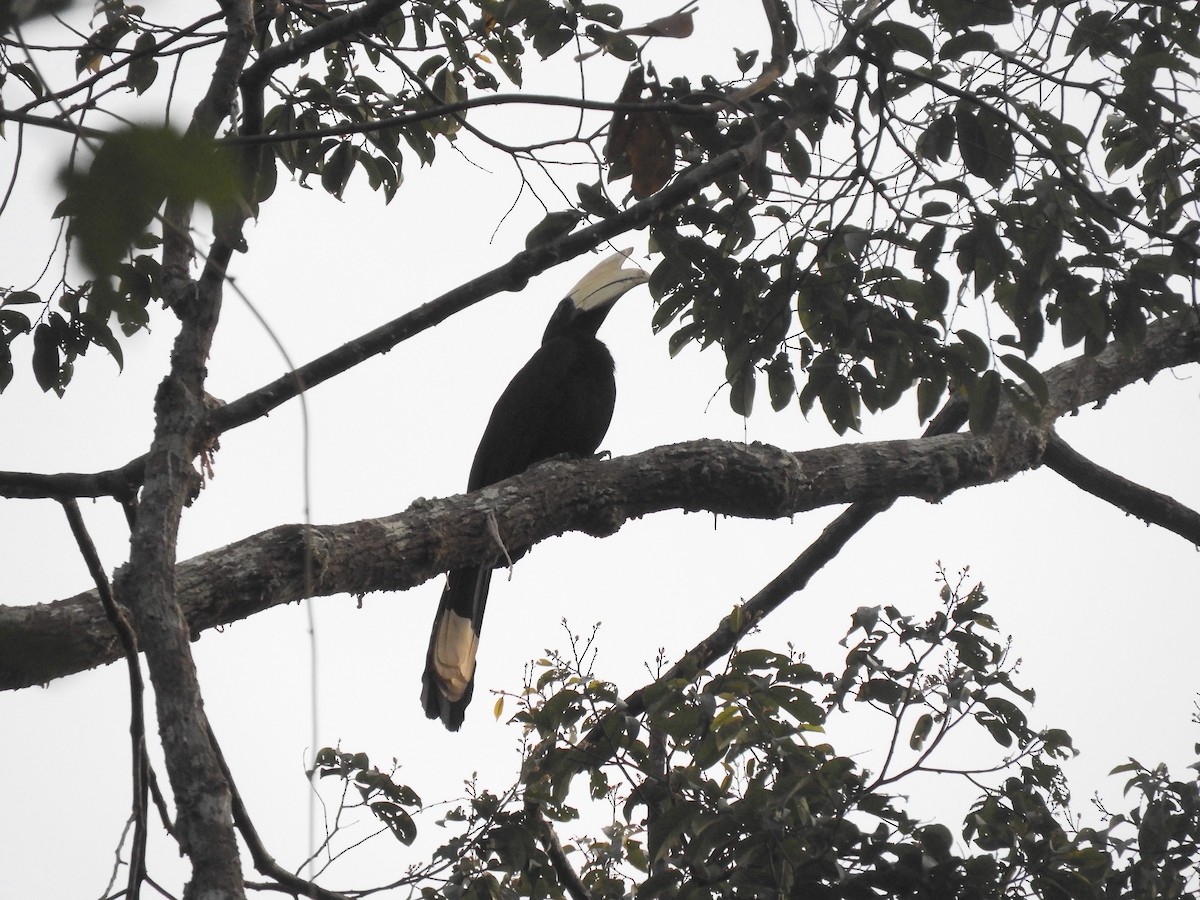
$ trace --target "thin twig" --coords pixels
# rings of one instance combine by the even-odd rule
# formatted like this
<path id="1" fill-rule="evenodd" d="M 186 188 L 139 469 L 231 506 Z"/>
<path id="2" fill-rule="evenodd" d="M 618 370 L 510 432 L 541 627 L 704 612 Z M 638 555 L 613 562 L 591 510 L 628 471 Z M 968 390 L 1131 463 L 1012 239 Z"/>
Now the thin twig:
<path id="1" fill-rule="evenodd" d="M 348 900 L 347 895 L 327 890 L 312 882 L 295 875 L 280 866 L 265 848 L 250 818 L 212 728 L 208 725 L 208 737 L 219 767 L 229 788 L 231 799 L 234 823 L 246 844 L 257 871 L 263 875 L 274 880 L 288 892 L 314 900 Z"/>
<path id="2" fill-rule="evenodd" d="M 118 635 L 126 659 L 130 690 L 130 719 L 132 800 L 134 827 L 134 837 L 131 845 L 126 897 L 137 900 L 145 867 L 147 799 L 150 776 L 150 765 L 146 749 L 144 712 L 143 707 L 144 687 L 140 669 L 136 634 L 123 610 L 117 606 L 108 578 L 75 499 L 69 498 L 60 501 L 78 547 L 97 589 L 106 615 Z"/>

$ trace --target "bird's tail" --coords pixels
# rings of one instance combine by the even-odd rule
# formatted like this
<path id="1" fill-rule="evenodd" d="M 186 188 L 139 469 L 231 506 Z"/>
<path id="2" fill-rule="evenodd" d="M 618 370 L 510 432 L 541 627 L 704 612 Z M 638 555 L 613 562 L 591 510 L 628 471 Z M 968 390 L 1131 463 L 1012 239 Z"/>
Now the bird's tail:
<path id="1" fill-rule="evenodd" d="M 428 718 L 440 718 L 449 730 L 458 730 L 464 719 L 465 710 L 473 696 L 476 654 L 492 571 L 489 567 L 449 571 L 433 626 L 422 683 L 422 703 Z"/>

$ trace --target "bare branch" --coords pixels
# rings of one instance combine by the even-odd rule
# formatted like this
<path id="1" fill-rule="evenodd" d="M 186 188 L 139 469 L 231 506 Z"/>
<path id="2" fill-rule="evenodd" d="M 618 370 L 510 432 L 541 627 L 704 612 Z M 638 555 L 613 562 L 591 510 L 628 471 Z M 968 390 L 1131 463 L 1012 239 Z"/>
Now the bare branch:
<path id="1" fill-rule="evenodd" d="M 1131 481 L 1093 462 L 1074 449 L 1056 433 L 1051 432 L 1043 458 L 1045 464 L 1064 478 L 1083 490 L 1148 523 L 1159 525 L 1196 545 L 1200 545 L 1200 514 L 1170 497 Z"/>
<path id="2" fill-rule="evenodd" d="M 0 110 L 0 122 L 10 121 L 67 133 L 80 137 L 94 138 L 99 139 L 108 135 L 108 131 L 76 123 L 70 120 L 21 112 L 17 110 Z"/>
<path id="3" fill-rule="evenodd" d="M 131 501 L 136 497 L 144 469 L 145 457 L 140 457 L 120 468 L 94 473 L 65 473 L 49 474 L 14 472 L 0 472 L 0 496 L 16 499 L 41 499 L 94 498 L 111 496 L 121 502 Z"/>
<path id="4" fill-rule="evenodd" d="M 144 709 L 144 685 L 141 675 L 136 636 L 125 612 L 116 604 L 108 578 L 75 499 L 62 500 L 62 505 L 77 545 L 96 586 L 106 617 L 116 633 L 127 663 L 130 692 L 131 779 L 134 834 L 130 855 L 126 897 L 137 900 L 145 870 L 146 828 L 150 772 L 150 764 L 146 749 Z"/>
<path id="5" fill-rule="evenodd" d="M 294 38 L 263 51 L 257 60 L 248 67 L 242 76 L 242 87 L 261 88 L 273 73 L 332 43 L 342 40 L 358 32 L 371 28 L 402 5 L 402 0 L 369 0 L 363 5 L 344 14 L 331 18 Z"/>

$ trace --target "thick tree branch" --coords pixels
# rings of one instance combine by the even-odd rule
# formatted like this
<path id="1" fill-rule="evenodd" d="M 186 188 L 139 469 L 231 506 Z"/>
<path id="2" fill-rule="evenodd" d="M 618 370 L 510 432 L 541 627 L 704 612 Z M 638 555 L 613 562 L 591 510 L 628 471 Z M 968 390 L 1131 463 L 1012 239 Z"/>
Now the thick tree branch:
<path id="1" fill-rule="evenodd" d="M 667 446 L 608 461 L 548 462 L 525 474 L 473 494 L 416 502 L 407 510 L 391 517 L 307 529 L 312 553 L 312 590 L 305 591 L 305 528 L 283 525 L 179 564 L 177 574 L 178 599 L 194 634 L 306 596 L 405 590 L 451 568 L 493 559 L 496 549 L 485 522 L 492 511 L 508 544 L 520 548 L 570 530 L 608 536 L 629 520 L 666 509 L 703 510 L 740 517 L 779 518 L 825 506 L 850 502 L 883 503 L 901 495 L 937 500 L 961 488 L 1004 480 L 1041 463 L 1047 432 L 1007 412 L 989 435 L 951 434 L 900 441 L 862 443 L 791 453 L 769 446 L 703 441 Z M 0 690 L 32 685 L 113 661 L 121 654 L 91 592 L 49 604 L 30 607 L 0 607 Z M 1080 357 L 1046 372 L 1053 416 L 1105 399 L 1123 386 L 1200 359 L 1200 331 L 1189 321 L 1178 319 L 1152 324 L 1143 345 L 1131 354 L 1113 345 L 1094 358 Z"/>
<path id="2" fill-rule="evenodd" d="M 128 608 L 154 687 L 159 734 L 177 812 L 175 837 L 191 865 L 191 877 L 184 890 L 184 899 L 244 897 L 242 870 L 233 824 L 230 792 L 211 744 L 197 674 L 190 649 L 188 620 L 180 605 L 176 560 L 176 543 L 182 510 L 200 486 L 193 462 L 205 445 L 205 368 L 221 309 L 224 271 L 234 247 L 228 235 L 219 235 L 209 253 L 201 280 L 193 283 L 189 273 L 192 251 L 188 229 L 193 203 L 187 199 L 169 198 L 164 218 L 163 294 L 182 323 L 172 349 L 170 371 L 155 394 L 155 432 L 146 458 L 141 499 L 132 528 L 129 563 L 115 578 L 115 593 Z M 238 76 L 252 47 L 253 13 L 251 0 L 222 0 L 227 35 L 205 95 L 193 114 L 188 133 L 210 136 L 232 113 Z"/>
<path id="3" fill-rule="evenodd" d="M 1081 489 L 1148 523 L 1158 525 L 1177 534 L 1196 545 L 1200 545 L 1200 514 L 1172 498 L 1131 481 L 1089 460 L 1052 431 L 1044 455 L 1044 461 L 1047 466 Z"/>

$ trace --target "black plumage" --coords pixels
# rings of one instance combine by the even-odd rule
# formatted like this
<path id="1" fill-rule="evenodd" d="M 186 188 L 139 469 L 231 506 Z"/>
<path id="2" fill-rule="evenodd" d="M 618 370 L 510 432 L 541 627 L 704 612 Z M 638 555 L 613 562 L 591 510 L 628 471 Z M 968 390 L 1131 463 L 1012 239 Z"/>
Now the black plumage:
<path id="1" fill-rule="evenodd" d="M 595 335 L 614 303 L 629 289 L 648 280 L 640 269 L 621 269 L 628 252 L 615 254 L 598 265 L 558 304 L 546 328 L 540 347 L 516 375 L 498 399 L 477 450 L 468 481 L 467 491 L 474 491 L 520 473 L 537 462 L 562 455 L 583 456 L 595 453 L 606 432 L 614 409 L 616 395 L 613 356 Z M 428 718 L 441 718 L 448 729 L 458 730 L 473 693 L 476 653 L 492 572 L 491 565 L 449 571 L 433 626 L 423 679 L 422 700 Z M 510 555 L 518 556 L 526 548 L 508 548 Z"/>

